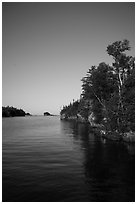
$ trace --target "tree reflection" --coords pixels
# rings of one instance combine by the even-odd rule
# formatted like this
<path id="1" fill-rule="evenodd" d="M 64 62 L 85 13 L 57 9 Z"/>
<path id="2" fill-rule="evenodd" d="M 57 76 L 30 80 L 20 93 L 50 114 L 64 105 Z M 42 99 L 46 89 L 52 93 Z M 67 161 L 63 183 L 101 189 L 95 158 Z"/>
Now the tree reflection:
<path id="1" fill-rule="evenodd" d="M 122 143 L 111 141 L 105 140 L 105 141 L 101 139 L 100 135 L 96 134 L 89 129 L 88 125 L 80 124 L 73 122 L 64 123 L 64 130 L 66 125 L 71 131 L 74 140 L 79 142 L 81 150 L 83 153 L 83 161 L 81 161 L 83 164 L 83 168 L 85 176 L 85 182 L 88 186 L 89 192 L 88 191 L 91 201 L 96 201 L 101 202 L 105 201 L 114 202 L 121 201 L 123 202 L 130 201 L 130 202 L 135 200 L 135 167 L 134 154 L 130 155 L 128 151 L 127 151 L 131 146 L 128 148 Z"/>

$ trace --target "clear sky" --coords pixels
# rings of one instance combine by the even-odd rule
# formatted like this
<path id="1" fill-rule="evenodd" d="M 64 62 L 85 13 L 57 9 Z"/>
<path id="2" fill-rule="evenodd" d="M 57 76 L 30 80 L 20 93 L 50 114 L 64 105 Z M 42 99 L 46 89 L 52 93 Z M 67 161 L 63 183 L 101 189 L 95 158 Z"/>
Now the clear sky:
<path id="1" fill-rule="evenodd" d="M 111 63 L 112 61 L 111 57 L 106 52 L 107 45 L 119 40 L 127 39 L 130 41 L 131 49 L 130 55 L 134 56 L 135 32 L 135 12 L 134 3 L 119 2 L 111 3 L 97 3 L 90 2 L 86 3 L 74 2 L 52 3 L 54 2 L 32 3 L 4 2 L 2 10 L 2 106 L 13 106 L 24 110 L 33 114 L 43 114 L 43 112 L 48 111 L 54 114 L 59 114 L 60 108 L 64 105 L 68 105 L 74 99 L 80 99 L 82 81 L 81 80 L 86 74 L 89 68 L 93 65 L 97 65 L 101 62 Z"/>

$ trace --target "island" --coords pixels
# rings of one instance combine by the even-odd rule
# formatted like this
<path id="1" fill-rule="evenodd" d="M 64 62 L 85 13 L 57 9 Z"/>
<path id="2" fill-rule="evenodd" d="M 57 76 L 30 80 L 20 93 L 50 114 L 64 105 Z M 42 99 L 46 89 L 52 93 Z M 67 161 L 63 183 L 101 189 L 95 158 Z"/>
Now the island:
<path id="1" fill-rule="evenodd" d="M 11 117 L 22 116 L 26 117 L 24 116 L 31 116 L 31 114 L 30 113 L 26 113 L 24 110 L 16 108 L 11 106 L 12 107 L 9 106 L 5 106 L 7 107 L 2 107 L 2 117 Z"/>
<path id="2" fill-rule="evenodd" d="M 53 116 L 55 115 L 48 113 L 50 112 L 44 112 L 44 116 Z"/>
<path id="3" fill-rule="evenodd" d="M 24 114 L 27 116 L 33 116 L 29 113 Z"/>

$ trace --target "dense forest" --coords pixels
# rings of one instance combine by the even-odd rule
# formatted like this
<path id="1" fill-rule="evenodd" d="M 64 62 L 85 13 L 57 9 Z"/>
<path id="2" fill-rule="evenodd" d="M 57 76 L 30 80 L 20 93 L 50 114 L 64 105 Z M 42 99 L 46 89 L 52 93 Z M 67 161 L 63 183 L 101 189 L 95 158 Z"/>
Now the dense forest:
<path id="1" fill-rule="evenodd" d="M 135 58 L 126 54 L 130 49 L 129 42 L 127 39 L 122 41 L 117 41 L 107 47 L 107 52 L 113 59 L 112 65 L 109 65 L 104 62 L 101 63 L 97 66 L 92 66 L 88 71 L 86 76 L 82 80 L 82 92 L 79 100 L 75 101 L 67 106 L 63 107 L 60 113 L 62 119 L 77 119 L 80 117 L 86 122 L 93 122 L 96 124 L 100 124 L 104 126 L 106 130 L 110 131 L 123 132 L 127 132 L 134 131 L 135 127 Z"/>
<path id="2" fill-rule="evenodd" d="M 19 116 L 23 116 L 27 115 L 30 116 L 30 114 L 28 113 L 24 113 L 26 112 L 21 109 L 19 109 L 12 107 L 6 106 L 8 107 L 2 107 L 2 117 L 12 117 Z"/>

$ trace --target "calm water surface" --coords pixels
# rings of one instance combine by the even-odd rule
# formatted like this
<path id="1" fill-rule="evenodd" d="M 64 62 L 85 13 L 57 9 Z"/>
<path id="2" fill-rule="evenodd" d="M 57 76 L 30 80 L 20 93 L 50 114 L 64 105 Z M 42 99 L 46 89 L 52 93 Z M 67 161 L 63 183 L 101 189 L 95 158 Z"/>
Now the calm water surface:
<path id="1" fill-rule="evenodd" d="M 122 143 L 103 140 L 97 135 L 91 132 L 88 127 L 82 124 L 78 124 L 59 120 L 59 117 L 48 117 L 38 116 L 36 117 L 25 117 L 3 118 L 2 126 L 3 145 L 3 170 L 2 199 L 3 201 L 12 202 L 18 201 L 19 202 L 42 202 L 46 201 L 61 202 L 77 202 L 96 201 L 100 202 L 107 201 L 111 202 L 122 201 L 135 201 L 135 165 L 134 146 Z"/>

